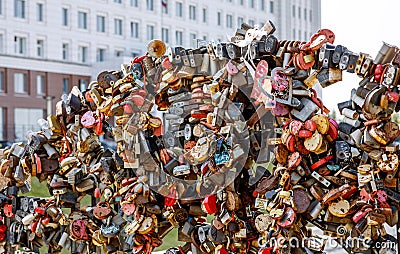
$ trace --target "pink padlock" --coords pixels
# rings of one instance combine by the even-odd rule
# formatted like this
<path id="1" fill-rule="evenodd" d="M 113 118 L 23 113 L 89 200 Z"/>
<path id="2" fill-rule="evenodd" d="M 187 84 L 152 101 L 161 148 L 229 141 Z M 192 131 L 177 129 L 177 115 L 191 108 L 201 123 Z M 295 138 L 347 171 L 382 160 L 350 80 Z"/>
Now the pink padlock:
<path id="1" fill-rule="evenodd" d="M 95 125 L 97 121 L 96 120 L 95 115 L 92 111 L 88 111 L 82 116 L 81 120 L 81 124 L 86 128 L 93 128 Z"/>
<path id="2" fill-rule="evenodd" d="M 226 66 L 226 69 L 229 74 L 233 76 L 234 75 L 238 73 L 238 70 L 235 64 L 234 64 L 230 61 L 229 60 Z"/>

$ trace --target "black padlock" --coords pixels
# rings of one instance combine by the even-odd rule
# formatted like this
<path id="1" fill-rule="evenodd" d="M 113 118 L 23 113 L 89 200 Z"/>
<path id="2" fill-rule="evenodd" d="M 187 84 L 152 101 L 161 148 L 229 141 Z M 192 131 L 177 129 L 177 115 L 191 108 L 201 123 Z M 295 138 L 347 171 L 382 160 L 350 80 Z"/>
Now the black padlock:
<path id="1" fill-rule="evenodd" d="M 234 60 L 237 59 L 238 59 L 243 56 L 242 55 L 241 48 L 232 43 L 227 43 L 226 46 L 227 53 L 230 59 Z"/>

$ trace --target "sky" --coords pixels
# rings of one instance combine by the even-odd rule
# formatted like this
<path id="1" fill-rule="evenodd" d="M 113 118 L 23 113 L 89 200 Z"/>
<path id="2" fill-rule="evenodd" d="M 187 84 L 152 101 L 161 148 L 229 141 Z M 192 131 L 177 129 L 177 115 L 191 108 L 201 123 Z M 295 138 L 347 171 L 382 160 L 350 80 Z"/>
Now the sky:
<path id="1" fill-rule="evenodd" d="M 321 0 L 321 28 L 327 28 L 331 30 L 335 33 L 335 45 L 341 45 L 345 46 L 350 50 L 356 53 L 362 52 L 368 53 L 374 60 L 384 41 L 392 45 L 400 46 L 400 33 L 398 27 L 400 20 L 400 1 L 396 0 L 382 0 L 378 1 L 366 0 Z M 323 89 L 323 102 L 330 110 L 334 109 L 337 110 L 337 103 L 350 99 L 350 92 L 352 88 L 357 87 L 360 80 L 356 74 L 344 72 L 343 81 L 334 84 L 328 87 Z"/>

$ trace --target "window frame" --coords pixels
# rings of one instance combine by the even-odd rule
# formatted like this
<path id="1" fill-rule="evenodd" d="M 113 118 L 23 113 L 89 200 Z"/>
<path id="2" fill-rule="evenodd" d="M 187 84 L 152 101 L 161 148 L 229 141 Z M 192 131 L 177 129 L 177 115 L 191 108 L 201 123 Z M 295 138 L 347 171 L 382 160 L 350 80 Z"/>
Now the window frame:
<path id="1" fill-rule="evenodd" d="M 78 62 L 84 64 L 88 63 L 89 57 L 89 47 L 86 45 L 79 45 L 78 48 Z"/>
<path id="2" fill-rule="evenodd" d="M 123 19 L 121 18 L 114 18 L 114 35 L 121 36 L 123 35 Z"/>
<path id="3" fill-rule="evenodd" d="M 14 52 L 16 55 L 25 56 L 27 55 L 27 49 L 28 51 L 27 44 L 27 36 L 19 35 L 14 35 Z"/>
<path id="4" fill-rule="evenodd" d="M 227 14 L 226 17 L 226 27 L 229 28 L 233 28 L 233 15 L 231 14 Z"/>
<path id="5" fill-rule="evenodd" d="M 178 17 L 183 17 L 183 2 L 175 2 L 175 16 Z"/>
<path id="6" fill-rule="evenodd" d="M 14 0 L 14 17 L 16 18 L 25 19 L 27 18 L 27 14 L 26 10 L 27 8 L 27 4 L 26 0 Z M 21 8 L 21 10 L 17 10 L 20 8 Z"/>
<path id="7" fill-rule="evenodd" d="M 183 45 L 183 31 L 181 30 L 176 30 L 175 33 L 175 44 L 181 46 Z"/>
<path id="8" fill-rule="evenodd" d="M 102 14 L 96 14 L 96 32 L 101 33 L 105 33 L 106 31 L 106 16 Z"/>
<path id="9" fill-rule="evenodd" d="M 106 61 L 106 48 L 105 48 L 99 47 L 101 48 L 97 48 L 96 51 L 96 62 L 102 62 Z"/>
<path id="10" fill-rule="evenodd" d="M 161 32 L 162 41 L 168 44 L 169 42 L 170 32 L 169 34 L 170 29 L 166 27 L 162 27 Z"/>
<path id="11" fill-rule="evenodd" d="M 68 27 L 70 22 L 69 21 L 69 8 L 67 7 L 62 7 L 61 14 L 62 14 L 61 17 L 62 20 L 61 23 L 63 27 Z"/>
<path id="12" fill-rule="evenodd" d="M 152 24 L 147 24 L 146 27 L 146 37 L 148 41 L 153 40 L 155 37 L 155 26 Z M 151 33 L 148 32 L 150 31 Z"/>
<path id="13" fill-rule="evenodd" d="M 5 75 L 5 71 L 4 69 L 0 69 L 0 93 L 2 93 L 6 92 L 6 86 L 5 77 L 6 73 Z"/>
<path id="14" fill-rule="evenodd" d="M 14 93 L 17 94 L 28 94 L 28 87 L 27 76 L 28 76 L 26 72 L 14 72 L 13 79 L 14 77 Z M 17 75 L 19 76 L 19 74 L 23 76 L 20 76 L 22 79 L 23 84 L 22 85 L 22 89 L 20 92 L 20 89 L 16 89 L 18 85 L 19 87 L 21 84 L 17 84 L 16 82 L 20 80 L 17 79 Z"/>
<path id="15" fill-rule="evenodd" d="M 45 40 L 42 38 L 38 38 L 36 41 L 36 56 L 40 58 L 44 58 L 45 56 Z M 39 43 L 40 42 L 42 43 Z M 40 51 L 42 52 L 39 52 Z"/>
<path id="16" fill-rule="evenodd" d="M 36 21 L 40 22 L 44 22 L 44 3 L 40 2 L 37 2 L 36 5 Z"/>
<path id="17" fill-rule="evenodd" d="M 68 42 L 62 42 L 62 60 L 65 61 L 69 61 L 70 59 L 70 43 Z M 66 46 L 66 47 L 63 46 L 67 45 Z"/>
<path id="18" fill-rule="evenodd" d="M 196 6 L 194 5 L 189 5 L 189 20 L 191 20 L 195 21 L 196 19 Z"/>
<path id="19" fill-rule="evenodd" d="M 39 95 L 45 95 L 46 93 L 45 75 L 43 74 L 40 74 L 36 75 L 36 94 Z M 39 87 L 39 84 L 39 77 L 41 77 L 41 83 Z"/>
<path id="20" fill-rule="evenodd" d="M 146 0 L 146 10 L 150 11 L 154 11 L 154 0 Z"/>
<path id="21" fill-rule="evenodd" d="M 202 8 L 202 21 L 203 23 L 207 23 L 207 15 L 208 17 L 207 12 L 207 8 Z"/>
<path id="22" fill-rule="evenodd" d="M 87 11 L 79 10 L 78 11 L 78 29 L 84 30 L 88 30 L 88 13 Z M 84 23 L 81 23 L 82 22 Z"/>
<path id="23" fill-rule="evenodd" d="M 63 86 L 63 90 L 62 93 L 64 94 L 68 94 L 70 89 L 69 88 L 70 79 L 65 77 L 64 76 L 62 82 Z"/>
<path id="24" fill-rule="evenodd" d="M 217 14 L 217 26 L 222 26 L 222 12 L 218 11 Z"/>
<path id="25" fill-rule="evenodd" d="M 138 39 L 139 39 L 140 35 L 139 37 L 139 22 L 135 21 L 131 21 L 130 24 L 130 32 L 131 38 Z M 135 30 L 134 28 L 135 26 Z"/>

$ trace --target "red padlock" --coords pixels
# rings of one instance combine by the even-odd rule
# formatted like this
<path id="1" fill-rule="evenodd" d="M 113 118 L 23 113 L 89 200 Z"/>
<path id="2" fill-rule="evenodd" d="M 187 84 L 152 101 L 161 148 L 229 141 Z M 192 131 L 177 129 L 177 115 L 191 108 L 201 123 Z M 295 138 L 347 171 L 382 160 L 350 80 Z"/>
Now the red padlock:
<path id="1" fill-rule="evenodd" d="M 397 92 L 391 91 L 392 92 L 388 92 L 388 100 L 391 102 L 398 102 L 400 97 L 400 96 Z"/>
<path id="2" fill-rule="evenodd" d="M 104 114 L 102 113 L 100 113 L 100 118 L 97 123 L 96 126 L 95 131 L 96 135 L 101 136 L 99 135 L 103 134 L 103 126 Z"/>
<path id="3" fill-rule="evenodd" d="M 310 120 L 305 121 L 304 125 L 303 125 L 305 129 L 310 131 L 313 132 L 315 131 L 317 127 L 315 122 L 313 120 L 309 119 Z"/>
<path id="4" fill-rule="evenodd" d="M 7 226 L 3 224 L 0 224 L 0 233 L 5 233 L 7 229 Z"/>
<path id="5" fill-rule="evenodd" d="M 376 65 L 374 72 L 374 78 L 376 82 L 380 83 L 381 79 L 381 78 L 383 71 L 384 68 L 382 64 L 377 64 L 379 65 Z"/>
<path id="6" fill-rule="evenodd" d="M 268 248 L 263 248 L 259 249 L 258 254 L 272 254 L 274 253 L 273 250 L 274 247 L 266 247 Z"/>
<path id="7" fill-rule="evenodd" d="M 50 222 L 50 217 L 46 216 L 41 220 L 41 224 L 45 226 L 49 224 Z"/>
<path id="8" fill-rule="evenodd" d="M 216 195 L 212 194 L 210 194 L 205 197 L 202 203 L 202 208 L 209 214 L 215 214 L 219 211 L 218 210 L 216 202 Z"/>
<path id="9" fill-rule="evenodd" d="M 132 203 L 122 202 L 121 207 L 122 210 L 125 215 L 129 216 L 134 214 L 136 209 L 136 207 L 134 203 Z"/>
<path id="10" fill-rule="evenodd" d="M 13 212 L 13 205 L 11 204 L 5 204 L 3 207 L 3 209 L 4 213 L 7 218 L 12 218 L 16 215 Z"/>
<path id="11" fill-rule="evenodd" d="M 94 192 L 94 197 L 97 199 L 101 197 L 101 193 L 100 188 L 97 187 Z"/>
<path id="12" fill-rule="evenodd" d="M 72 236 L 76 239 L 81 240 L 87 240 L 89 239 L 89 235 L 87 234 L 86 229 L 87 221 L 85 220 L 74 220 L 70 225 L 70 232 Z"/>

